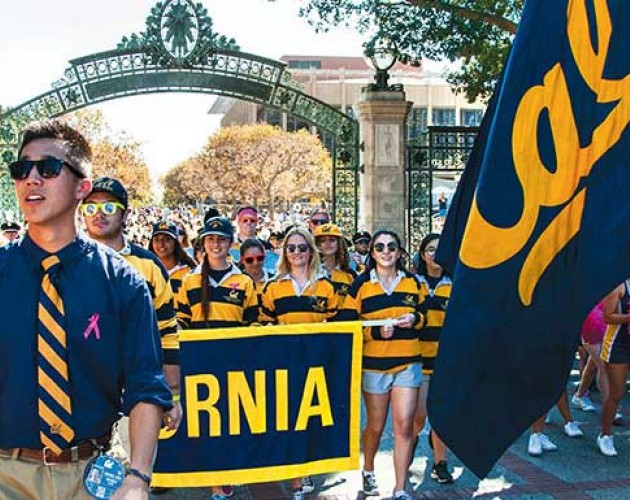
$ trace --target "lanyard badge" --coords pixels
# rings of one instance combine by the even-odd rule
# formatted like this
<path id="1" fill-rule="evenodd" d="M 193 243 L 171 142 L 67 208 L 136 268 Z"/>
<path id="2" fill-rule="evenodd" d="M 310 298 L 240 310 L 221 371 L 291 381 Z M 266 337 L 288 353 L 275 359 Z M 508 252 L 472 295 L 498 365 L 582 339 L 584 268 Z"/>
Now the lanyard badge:
<path id="1" fill-rule="evenodd" d="M 112 495 L 122 484 L 126 476 L 125 469 L 121 461 L 116 458 L 105 454 L 101 449 L 101 453 L 89 461 L 84 472 L 83 482 L 86 490 L 92 497 L 101 500 L 108 500 Z"/>

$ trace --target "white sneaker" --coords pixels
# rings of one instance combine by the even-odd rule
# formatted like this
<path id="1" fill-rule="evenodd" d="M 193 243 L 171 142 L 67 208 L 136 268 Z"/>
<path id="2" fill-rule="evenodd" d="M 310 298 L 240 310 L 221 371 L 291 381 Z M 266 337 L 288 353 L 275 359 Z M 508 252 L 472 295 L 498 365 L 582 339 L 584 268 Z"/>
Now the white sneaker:
<path id="1" fill-rule="evenodd" d="M 540 439 L 541 433 L 532 433 L 529 439 L 528 450 L 528 454 L 532 456 L 541 456 L 543 452 L 542 444 Z"/>
<path id="2" fill-rule="evenodd" d="M 540 433 L 540 440 L 543 452 L 544 451 L 549 452 L 553 451 L 557 451 L 558 447 L 552 442 L 546 434 L 542 433 Z"/>
<path id="3" fill-rule="evenodd" d="M 604 435 L 600 434 L 597 438 L 597 443 L 600 451 L 603 455 L 611 457 L 613 456 L 617 456 L 617 452 L 614 446 L 613 435 Z"/>
<path id="4" fill-rule="evenodd" d="M 311 493 L 315 490 L 314 484 L 310 476 L 305 477 L 301 478 L 301 491 L 306 494 Z"/>
<path id="5" fill-rule="evenodd" d="M 596 408 L 595 406 L 587 395 L 581 397 L 574 395 L 571 400 L 573 405 L 574 405 L 581 410 L 585 412 L 595 412 Z"/>
<path id="6" fill-rule="evenodd" d="M 567 423 L 566 423 L 564 427 L 564 431 L 567 436 L 573 438 L 582 437 L 583 433 L 576 421 L 572 421 Z"/>

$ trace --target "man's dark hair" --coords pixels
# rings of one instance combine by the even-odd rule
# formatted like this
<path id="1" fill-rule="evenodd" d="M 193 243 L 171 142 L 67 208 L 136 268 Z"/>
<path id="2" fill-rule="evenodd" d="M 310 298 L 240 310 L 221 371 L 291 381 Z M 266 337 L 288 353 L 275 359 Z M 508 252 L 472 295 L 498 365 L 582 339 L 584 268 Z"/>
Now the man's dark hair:
<path id="1" fill-rule="evenodd" d="M 23 132 L 21 143 L 19 149 L 18 156 L 21 156 L 24 147 L 31 142 L 40 139 L 50 139 L 62 141 L 67 150 L 66 155 L 69 162 L 82 173 L 87 177 L 90 177 L 92 172 L 92 151 L 90 145 L 82 134 L 64 122 L 57 120 L 44 120 L 30 123 Z"/>

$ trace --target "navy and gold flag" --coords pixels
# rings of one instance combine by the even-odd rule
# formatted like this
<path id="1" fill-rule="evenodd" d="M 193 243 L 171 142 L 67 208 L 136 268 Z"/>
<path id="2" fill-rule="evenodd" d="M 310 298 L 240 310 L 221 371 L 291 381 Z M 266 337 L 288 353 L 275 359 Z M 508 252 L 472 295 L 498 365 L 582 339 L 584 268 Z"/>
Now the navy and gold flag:
<path id="1" fill-rule="evenodd" d="M 180 336 L 181 356 L 183 422 L 176 432 L 162 430 L 153 475 L 153 486 L 195 487 L 230 484 L 245 484 L 280 480 L 359 468 L 360 387 L 361 369 L 362 331 L 360 322 L 323 323 L 183 331 Z"/>
<path id="2" fill-rule="evenodd" d="M 630 2 L 626 0 L 528 0 L 505 70 L 471 160 L 449 214 L 437 258 L 453 269 L 449 257 L 456 257 L 454 282 L 429 397 L 429 417 L 437 432 L 460 459 L 477 475 L 483 478 L 502 454 L 534 421 L 555 404 L 565 387 L 579 340 L 581 323 L 595 303 L 630 275 L 630 29 Z"/>

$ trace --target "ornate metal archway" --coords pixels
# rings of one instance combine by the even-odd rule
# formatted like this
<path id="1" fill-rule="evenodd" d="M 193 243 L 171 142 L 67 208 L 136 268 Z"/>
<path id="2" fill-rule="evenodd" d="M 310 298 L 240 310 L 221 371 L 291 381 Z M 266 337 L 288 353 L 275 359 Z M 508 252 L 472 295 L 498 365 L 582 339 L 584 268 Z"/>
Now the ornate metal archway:
<path id="1" fill-rule="evenodd" d="M 333 136 L 331 151 L 333 162 L 333 218 L 350 234 L 355 231 L 358 206 L 359 126 L 355 119 L 301 91 L 298 84 L 293 82 L 283 63 L 239 51 L 235 43 L 214 32 L 212 21 L 203 5 L 186 0 L 167 0 L 154 5 L 146 22 L 146 31 L 123 38 L 116 49 L 71 60 L 62 78 L 53 83 L 52 89 L 0 115 L 0 157 L 5 164 L 15 159 L 20 131 L 31 121 L 59 116 L 90 105 L 118 98 L 151 93 L 172 92 L 203 93 L 226 96 L 258 103 L 297 117 Z M 15 200 L 5 168 L 0 173 L 0 209 L 15 207 Z"/>
<path id="2" fill-rule="evenodd" d="M 433 231 L 432 219 L 437 211 L 432 201 L 434 182 L 434 176 L 442 174 L 462 174 L 472 150 L 478 131 L 478 127 L 447 126 L 432 126 L 417 139 L 409 141 L 407 145 L 407 164 L 406 169 L 409 206 L 407 225 L 408 246 L 410 251 L 417 249 L 423 237 Z"/>

